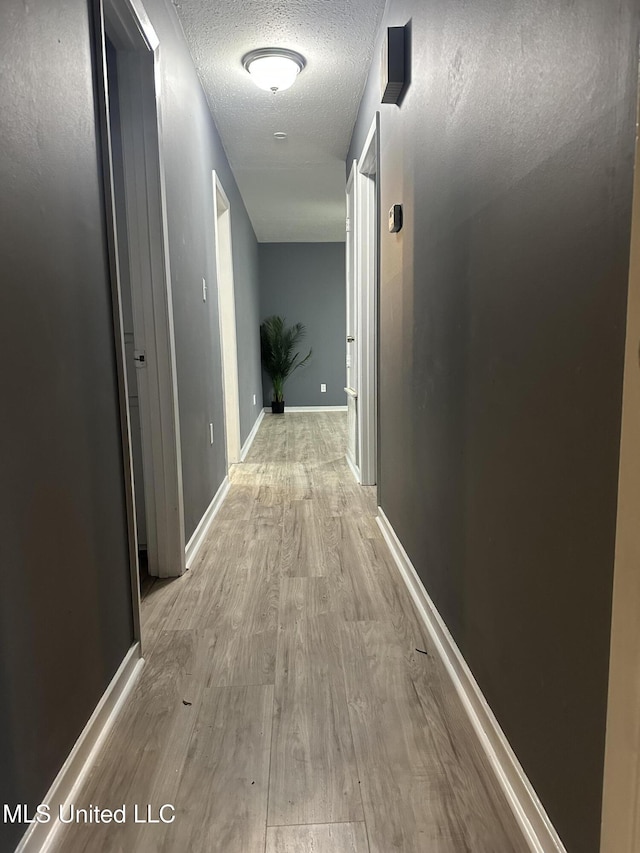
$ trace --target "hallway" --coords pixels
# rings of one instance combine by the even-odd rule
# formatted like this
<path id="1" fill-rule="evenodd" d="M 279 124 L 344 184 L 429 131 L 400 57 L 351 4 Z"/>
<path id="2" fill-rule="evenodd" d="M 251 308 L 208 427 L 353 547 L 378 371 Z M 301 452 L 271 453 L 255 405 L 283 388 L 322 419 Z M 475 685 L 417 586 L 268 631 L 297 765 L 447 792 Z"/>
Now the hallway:
<path id="1" fill-rule="evenodd" d="M 142 604 L 145 669 L 83 790 L 73 799 L 77 807 L 115 808 L 127 804 L 129 817 L 125 824 L 65 826 L 54 849 L 68 853 L 87 851 L 226 853 L 392 853 L 510 853 L 526 849 L 510 812 L 465 727 L 467 720 L 445 675 L 441 671 L 375 522 L 375 491 L 357 486 L 344 460 L 346 414 L 334 412 L 265 417 L 246 461 L 232 468 L 232 485 L 195 566 L 182 579 L 153 582 Z M 170 826 L 137 824 L 131 818 L 133 806 L 158 808 L 167 802 L 176 806 L 176 819 Z"/>

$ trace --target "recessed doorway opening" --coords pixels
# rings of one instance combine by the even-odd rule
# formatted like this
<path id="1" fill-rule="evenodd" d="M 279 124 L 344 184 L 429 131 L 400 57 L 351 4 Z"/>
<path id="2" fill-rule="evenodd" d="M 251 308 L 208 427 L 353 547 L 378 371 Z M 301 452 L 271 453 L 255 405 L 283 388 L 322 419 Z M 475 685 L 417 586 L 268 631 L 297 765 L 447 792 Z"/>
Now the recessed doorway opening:
<path id="1" fill-rule="evenodd" d="M 130 551 L 135 610 L 139 599 L 139 563 L 146 560 L 148 574 L 157 577 L 179 576 L 185 569 L 184 527 L 180 443 L 171 288 L 166 230 L 166 214 L 156 82 L 160 43 L 141 5 L 135 0 L 106 0 L 98 16 L 98 67 L 103 75 L 98 87 L 101 104 L 106 204 L 114 312 L 114 325 L 122 414 L 123 452 L 129 509 Z"/>
<path id="2" fill-rule="evenodd" d="M 238 363 L 235 300 L 231 227 L 231 212 L 229 200 L 215 171 L 212 173 L 214 206 L 215 249 L 222 365 L 227 467 L 240 461 L 241 442 L 239 407 Z"/>

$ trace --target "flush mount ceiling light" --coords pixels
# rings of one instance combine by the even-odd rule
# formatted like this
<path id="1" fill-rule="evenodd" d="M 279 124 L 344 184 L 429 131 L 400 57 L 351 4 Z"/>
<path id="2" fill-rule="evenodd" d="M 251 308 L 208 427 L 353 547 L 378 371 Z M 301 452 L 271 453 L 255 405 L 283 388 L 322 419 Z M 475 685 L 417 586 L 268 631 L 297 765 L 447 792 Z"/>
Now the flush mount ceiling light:
<path id="1" fill-rule="evenodd" d="M 292 86 L 301 70 L 306 66 L 306 60 L 302 55 L 294 51 L 278 48 L 262 48 L 251 52 L 245 55 L 242 61 L 245 68 L 257 86 L 261 89 L 275 93 L 288 89 Z"/>

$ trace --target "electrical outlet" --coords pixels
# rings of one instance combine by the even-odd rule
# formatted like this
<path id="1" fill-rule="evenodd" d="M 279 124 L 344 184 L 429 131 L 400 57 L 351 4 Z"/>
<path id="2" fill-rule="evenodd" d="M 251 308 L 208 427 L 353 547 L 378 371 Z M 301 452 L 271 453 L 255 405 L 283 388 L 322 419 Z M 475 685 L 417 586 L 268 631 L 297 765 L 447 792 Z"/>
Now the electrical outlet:
<path id="1" fill-rule="evenodd" d="M 207 302 L 207 286 L 205 278 L 203 278 L 202 281 L 202 294 L 203 302 Z"/>
<path id="2" fill-rule="evenodd" d="M 213 423 L 209 423 L 209 430 L 210 444 L 213 445 L 214 439 L 214 427 Z"/>
<path id="3" fill-rule="evenodd" d="M 253 397 L 253 404 L 255 407 L 256 403 L 256 394 L 254 394 Z"/>
<path id="4" fill-rule="evenodd" d="M 321 393 L 326 393 L 327 389 L 327 387 L 325 383 L 322 383 L 320 387 L 321 391 Z"/>

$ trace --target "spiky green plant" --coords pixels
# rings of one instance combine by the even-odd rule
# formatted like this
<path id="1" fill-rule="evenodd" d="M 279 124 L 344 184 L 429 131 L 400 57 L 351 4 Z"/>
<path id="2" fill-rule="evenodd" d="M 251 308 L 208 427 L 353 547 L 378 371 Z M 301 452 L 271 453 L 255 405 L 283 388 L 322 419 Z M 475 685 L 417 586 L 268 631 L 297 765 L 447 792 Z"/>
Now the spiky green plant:
<path id="1" fill-rule="evenodd" d="M 308 361 L 312 353 L 312 349 L 301 361 L 299 352 L 294 353 L 294 349 L 306 334 L 306 327 L 301 323 L 297 323 L 287 328 L 285 318 L 275 315 L 264 320 L 260 327 L 261 350 L 262 362 L 264 369 L 272 382 L 275 402 L 283 402 L 284 383 L 292 373 Z"/>

